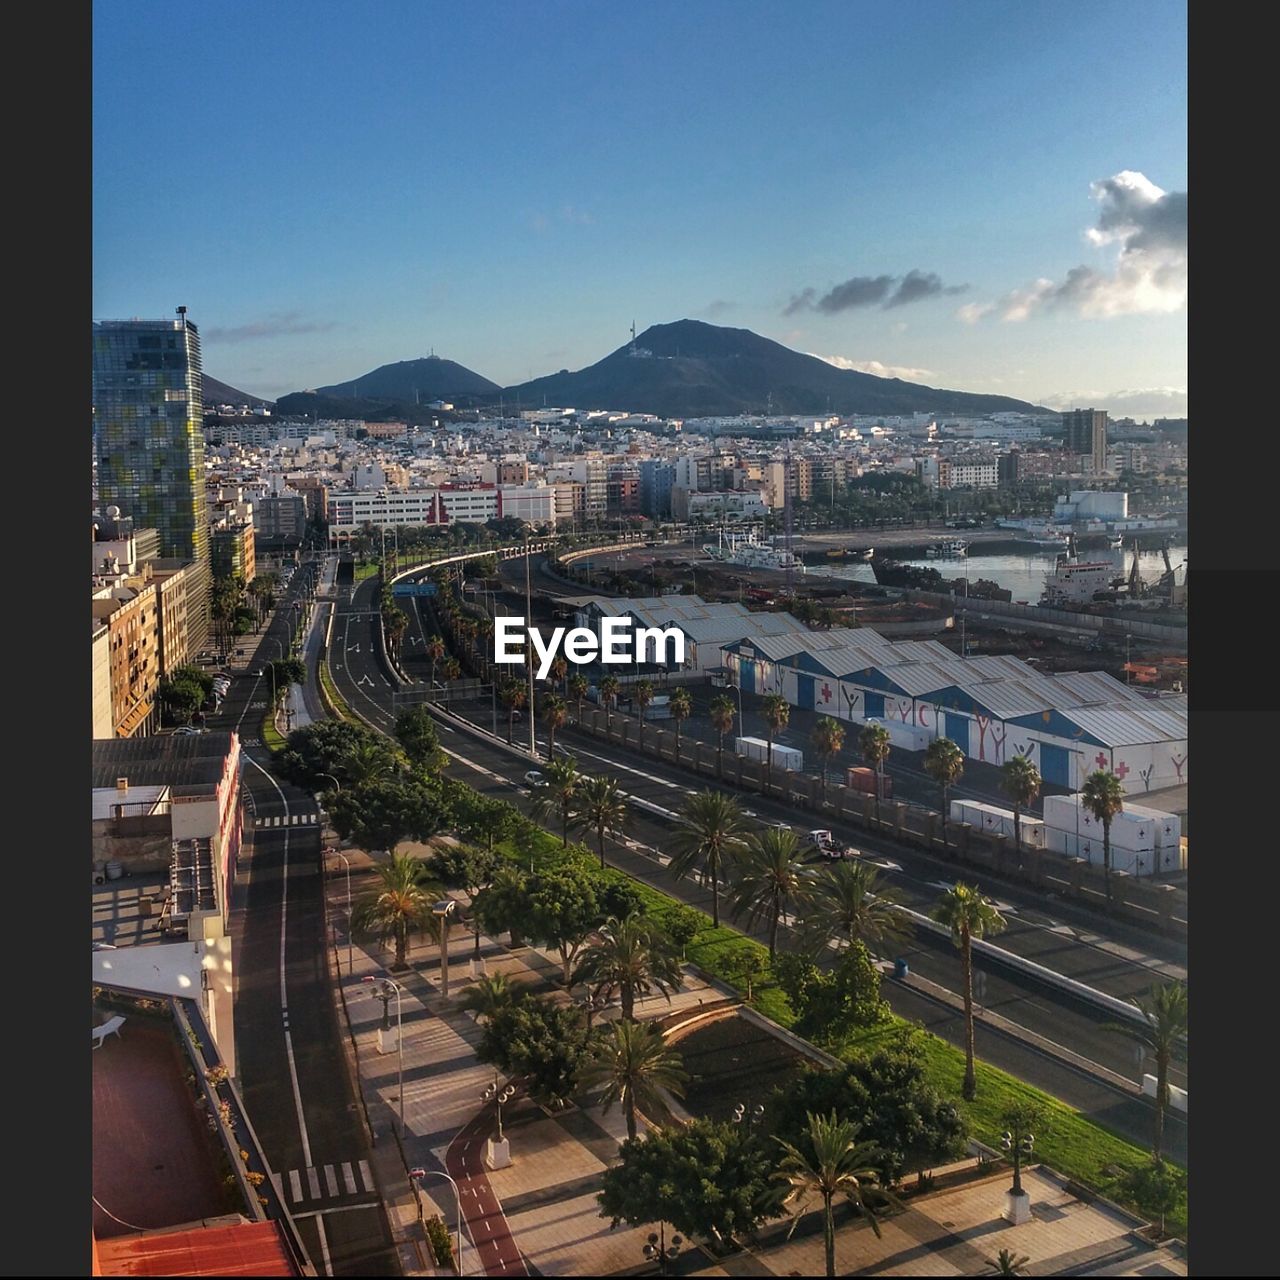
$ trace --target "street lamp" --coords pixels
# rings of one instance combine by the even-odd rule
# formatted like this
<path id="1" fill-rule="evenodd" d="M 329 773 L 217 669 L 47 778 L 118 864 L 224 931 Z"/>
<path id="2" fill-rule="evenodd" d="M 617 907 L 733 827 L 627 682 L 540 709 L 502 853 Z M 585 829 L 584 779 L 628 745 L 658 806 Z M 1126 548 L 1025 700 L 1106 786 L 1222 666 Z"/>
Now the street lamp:
<path id="1" fill-rule="evenodd" d="M 504 1103 L 509 1102 L 516 1092 L 515 1086 L 511 1083 L 501 1087 L 495 1077 L 494 1082 L 485 1088 L 481 1096 L 482 1102 L 487 1103 L 491 1101 L 495 1103 L 496 1117 L 496 1136 L 487 1140 L 486 1163 L 492 1170 L 510 1166 L 509 1141 L 504 1137 L 501 1120 L 501 1110 Z"/>
<path id="2" fill-rule="evenodd" d="M 457 1267 L 459 1276 L 464 1275 L 463 1256 L 463 1238 L 461 1229 L 462 1221 L 460 1193 L 456 1181 L 446 1172 L 438 1170 L 429 1171 L 422 1168 L 414 1168 L 409 1171 L 409 1176 L 414 1185 L 415 1197 L 418 1209 L 419 1220 L 422 1221 L 422 1209 L 419 1183 L 427 1177 L 438 1176 L 447 1180 L 454 1189 L 457 1208 Z"/>
<path id="3" fill-rule="evenodd" d="M 339 858 L 345 863 L 346 879 L 346 894 L 348 946 L 348 970 L 349 976 L 353 971 L 353 926 L 352 903 L 350 879 L 350 863 L 346 855 L 340 850 L 334 847 L 328 847 L 325 852 Z"/>
<path id="4" fill-rule="evenodd" d="M 736 1124 L 741 1125 L 745 1120 L 747 1127 L 747 1132 L 750 1133 L 754 1125 L 763 1118 L 765 1111 L 763 1104 L 757 1104 L 751 1109 L 749 1115 L 744 1104 L 738 1103 L 732 1114 L 732 1118 Z"/>
<path id="5" fill-rule="evenodd" d="M 673 1235 L 670 1245 L 668 1246 L 665 1239 L 665 1223 L 660 1223 L 659 1233 L 649 1233 L 647 1242 L 643 1247 L 643 1255 L 649 1262 L 658 1261 L 660 1274 L 664 1276 L 668 1274 L 668 1263 L 676 1258 L 684 1242 L 682 1237 L 678 1234 Z"/>
<path id="6" fill-rule="evenodd" d="M 394 993 L 397 1005 L 397 1027 L 396 1038 L 398 1057 L 398 1079 L 400 1126 L 401 1137 L 405 1137 L 403 1074 L 403 1046 L 401 1001 L 402 987 L 389 978 L 383 977 L 381 990 L 374 989 L 373 998 L 383 1000 L 383 1022 L 379 1029 L 378 1046 L 379 1053 L 385 1053 L 385 1033 L 390 1030 L 389 1024 L 388 1009 L 391 994 Z M 365 975 L 362 979 L 363 983 L 373 985 L 377 980 L 374 975 Z"/>
<path id="7" fill-rule="evenodd" d="M 1016 1225 L 1030 1220 L 1032 1216 L 1029 1203 L 1029 1196 L 1023 1189 L 1021 1179 L 1021 1165 L 1024 1158 L 1029 1158 L 1034 1148 L 1034 1134 L 1024 1128 L 1025 1120 L 1015 1113 L 1009 1117 L 1011 1128 L 1002 1134 L 1000 1145 L 1011 1156 L 1013 1167 L 1013 1183 L 1006 1197 L 1006 1207 L 1003 1215 L 1006 1220 Z"/>
<path id="8" fill-rule="evenodd" d="M 452 899 L 445 899 L 436 902 L 432 908 L 432 915 L 436 918 L 440 932 L 441 978 L 442 998 L 447 1000 L 449 993 L 448 940 L 449 920 L 456 907 L 456 902 Z"/>

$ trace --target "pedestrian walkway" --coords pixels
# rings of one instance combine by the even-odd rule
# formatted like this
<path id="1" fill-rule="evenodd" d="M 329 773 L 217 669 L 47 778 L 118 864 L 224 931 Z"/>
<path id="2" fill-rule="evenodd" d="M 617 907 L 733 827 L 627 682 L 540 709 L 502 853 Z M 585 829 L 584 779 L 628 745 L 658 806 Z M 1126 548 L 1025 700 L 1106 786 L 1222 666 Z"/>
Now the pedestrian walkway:
<path id="1" fill-rule="evenodd" d="M 316 811 L 302 813 L 294 812 L 287 815 L 277 815 L 257 818 L 254 825 L 258 828 L 269 828 L 302 825 L 314 825 L 319 819 Z"/>

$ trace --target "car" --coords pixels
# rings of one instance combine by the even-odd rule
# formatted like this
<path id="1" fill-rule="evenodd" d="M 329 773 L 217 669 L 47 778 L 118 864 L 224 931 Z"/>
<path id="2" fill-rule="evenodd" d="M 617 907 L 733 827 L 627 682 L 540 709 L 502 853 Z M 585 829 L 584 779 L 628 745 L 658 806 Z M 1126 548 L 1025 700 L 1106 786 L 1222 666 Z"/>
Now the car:
<path id="1" fill-rule="evenodd" d="M 264 672 L 263 668 L 256 668 L 251 673 L 254 678 L 259 678 L 263 676 Z"/>
<path id="2" fill-rule="evenodd" d="M 779 831 L 790 831 L 791 827 L 788 823 L 776 820 L 765 820 L 762 824 L 764 828 Z"/>
<path id="3" fill-rule="evenodd" d="M 530 788 L 534 789 L 548 786 L 547 781 L 542 773 L 536 770 L 530 770 L 525 773 L 523 780 Z"/>
<path id="4" fill-rule="evenodd" d="M 174 736 L 196 736 L 204 732 L 203 729 L 190 725 L 183 725 L 174 730 Z"/>

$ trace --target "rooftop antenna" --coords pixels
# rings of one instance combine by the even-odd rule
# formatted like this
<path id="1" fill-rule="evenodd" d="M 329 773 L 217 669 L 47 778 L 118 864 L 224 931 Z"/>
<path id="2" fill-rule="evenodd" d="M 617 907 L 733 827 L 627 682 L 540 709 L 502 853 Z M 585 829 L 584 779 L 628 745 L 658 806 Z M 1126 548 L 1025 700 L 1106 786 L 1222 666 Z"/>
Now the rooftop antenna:
<path id="1" fill-rule="evenodd" d="M 629 353 L 633 358 L 636 354 L 636 333 L 635 322 L 633 318 L 630 331 L 631 339 Z"/>

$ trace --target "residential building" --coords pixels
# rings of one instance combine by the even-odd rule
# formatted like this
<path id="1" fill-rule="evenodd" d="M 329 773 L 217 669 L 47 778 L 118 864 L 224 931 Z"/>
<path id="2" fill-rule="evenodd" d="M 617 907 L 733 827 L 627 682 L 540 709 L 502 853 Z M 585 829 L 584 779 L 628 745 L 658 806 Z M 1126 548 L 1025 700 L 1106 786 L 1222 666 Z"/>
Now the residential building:
<path id="1" fill-rule="evenodd" d="M 108 674 L 110 693 L 112 733 L 118 737 L 145 736 L 153 731 L 157 721 L 156 693 L 160 675 L 157 589 L 154 581 L 134 586 L 122 580 L 93 589 L 92 615 L 95 622 L 105 625 L 108 631 Z"/>
<path id="2" fill-rule="evenodd" d="M 215 578 L 225 578 L 238 574 L 246 585 L 253 580 L 255 573 L 255 528 L 251 511 L 247 515 L 240 513 L 228 513 L 213 526 L 211 533 L 211 567 Z"/>
<path id="3" fill-rule="evenodd" d="M 649 459 L 639 463 L 639 504 L 641 513 L 652 519 L 671 519 L 671 493 L 677 469 L 671 462 L 655 459 Z"/>
<path id="4" fill-rule="evenodd" d="M 180 306 L 176 320 L 96 321 L 93 325 L 93 412 L 99 501 L 104 510 L 113 505 L 159 533 L 162 555 L 194 563 L 188 590 L 188 622 L 193 648 L 204 648 L 210 631 L 210 537 L 206 512 L 201 350 L 197 329 Z"/>
<path id="5" fill-rule="evenodd" d="M 307 498 L 301 493 L 286 493 L 278 495 L 270 495 L 257 499 L 254 504 L 255 534 L 255 551 L 257 543 L 276 549 L 300 547 L 305 537 L 307 525 Z M 321 504 L 327 511 L 329 503 L 328 493 L 322 488 Z"/>
<path id="6" fill-rule="evenodd" d="M 112 707 L 109 629 L 105 621 L 94 618 L 92 624 L 92 652 L 91 713 L 93 738 L 108 738 L 114 735 L 115 724 Z"/>
<path id="7" fill-rule="evenodd" d="M 1108 413 L 1092 409 L 1076 409 L 1063 413 L 1064 445 L 1069 452 L 1079 455 L 1089 455 L 1091 459 L 1091 470 L 1095 475 L 1106 472 Z"/>

